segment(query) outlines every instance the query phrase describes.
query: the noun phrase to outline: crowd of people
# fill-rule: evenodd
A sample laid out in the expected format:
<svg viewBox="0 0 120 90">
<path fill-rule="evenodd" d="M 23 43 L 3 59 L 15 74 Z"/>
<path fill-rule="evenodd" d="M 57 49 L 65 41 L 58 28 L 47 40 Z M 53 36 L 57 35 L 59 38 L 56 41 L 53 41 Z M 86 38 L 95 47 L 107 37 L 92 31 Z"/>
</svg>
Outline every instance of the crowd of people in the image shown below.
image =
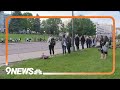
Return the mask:
<svg viewBox="0 0 120 90">
<path fill-rule="evenodd" d="M 81 49 L 84 49 L 85 48 L 85 44 L 86 44 L 86 48 L 97 47 L 97 43 L 99 42 L 98 48 L 100 49 L 98 49 L 101 53 L 101 59 L 106 59 L 108 52 L 109 45 L 111 45 L 111 39 L 106 36 L 102 36 L 102 34 L 100 37 L 92 36 L 82 35 L 81 37 L 77 34 L 76 34 L 74 39 L 74 43 L 76 47 L 77 52 L 79 49 L 80 51 L 80 47 L 79 47 L 81 43 L 81 47 L 82 47 Z M 69 35 L 65 35 L 65 33 L 62 38 L 61 42 L 62 52 L 64 56 L 66 53 L 70 54 L 71 52 L 72 43 L 72 39 Z M 56 42 L 53 36 L 51 35 L 50 35 L 47 42 L 48 42 L 49 46 L 50 56 L 52 57 L 54 55 L 55 51 L 54 52 L 54 47 L 56 44 Z"/>
</svg>

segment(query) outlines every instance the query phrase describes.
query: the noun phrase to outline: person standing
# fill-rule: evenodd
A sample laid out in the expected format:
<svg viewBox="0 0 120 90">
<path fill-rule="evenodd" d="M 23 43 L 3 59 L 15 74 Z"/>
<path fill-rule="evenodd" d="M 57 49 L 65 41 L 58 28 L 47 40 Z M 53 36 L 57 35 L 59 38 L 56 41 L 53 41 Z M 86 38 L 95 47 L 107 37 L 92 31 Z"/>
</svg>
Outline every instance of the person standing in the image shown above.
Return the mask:
<svg viewBox="0 0 120 90">
<path fill-rule="evenodd" d="M 66 40 L 67 44 L 66 42 L 68 52 L 70 55 L 71 52 L 71 48 L 70 50 L 71 44 L 71 40 L 70 36 L 67 36 Z"/>
<path fill-rule="evenodd" d="M 94 36 L 92 41 L 93 43 L 93 45 L 91 46 L 95 47 L 96 45 L 96 38 Z"/>
<path fill-rule="evenodd" d="M 101 59 L 106 59 L 106 58 L 108 54 L 109 42 L 109 40 L 107 36 L 105 36 L 103 40 L 103 42 L 101 50 Z"/>
<path fill-rule="evenodd" d="M 86 45 L 88 49 L 89 47 L 89 39 L 87 35 L 86 40 Z"/>
<path fill-rule="evenodd" d="M 104 40 L 102 35 L 101 34 L 100 41 L 100 48 L 101 54 L 101 58 L 102 60 L 104 56 L 103 55 L 104 53 L 102 48 L 104 45 Z"/>
<path fill-rule="evenodd" d="M 107 54 L 105 55 L 108 55 L 108 49 L 110 45 L 109 46 L 109 41 L 110 41 L 108 37 L 106 35 L 104 38 L 104 42 L 107 49 L 105 50 L 107 50 Z"/>
<path fill-rule="evenodd" d="M 83 37 L 82 35 L 81 40 L 82 49 L 84 49 L 85 39 L 84 35 Z"/>
<path fill-rule="evenodd" d="M 110 37 L 109 40 L 109 46 L 113 45 L 111 44 L 112 42 L 112 37 Z"/>
<path fill-rule="evenodd" d="M 52 36 L 53 35 L 50 35 L 47 42 L 49 43 L 49 46 L 50 56 L 54 55 L 54 52 L 55 40 Z"/>
<path fill-rule="evenodd" d="M 92 39 L 89 35 L 89 48 L 91 48 L 92 44 Z"/>
<path fill-rule="evenodd" d="M 75 44 L 78 51 L 79 49 L 79 36 L 77 34 L 75 38 Z"/>
<path fill-rule="evenodd" d="M 100 48 L 102 48 L 104 41 L 103 36 L 101 34 L 100 43 Z"/>
<path fill-rule="evenodd" d="M 64 34 L 61 42 L 63 53 L 64 54 L 66 54 L 66 50 L 67 42 L 65 35 Z"/>
</svg>

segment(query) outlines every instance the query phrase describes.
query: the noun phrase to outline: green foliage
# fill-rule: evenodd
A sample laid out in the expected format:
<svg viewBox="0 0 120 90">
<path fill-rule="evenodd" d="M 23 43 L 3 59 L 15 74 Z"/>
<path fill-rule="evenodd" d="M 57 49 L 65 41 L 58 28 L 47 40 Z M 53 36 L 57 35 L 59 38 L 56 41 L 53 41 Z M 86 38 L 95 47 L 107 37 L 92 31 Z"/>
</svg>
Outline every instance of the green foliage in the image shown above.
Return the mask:
<svg viewBox="0 0 120 90">
<path fill-rule="evenodd" d="M 33 28 L 34 26 L 34 30 L 36 33 L 40 33 L 40 19 L 39 18 L 35 18 Z M 35 16 L 40 16 L 38 14 Z"/>
<path fill-rule="evenodd" d="M 30 30 L 32 31 L 33 29 L 34 19 L 30 18 L 25 18 L 23 19 L 22 20 L 22 25 L 25 31 Z M 34 16 L 30 13 L 28 12 L 26 12 L 22 14 L 24 15 L 22 16 Z"/>
<path fill-rule="evenodd" d="M 25 30 L 27 33 L 27 30 L 32 31 L 36 31 L 36 32 L 40 31 L 40 20 L 38 19 L 29 18 L 19 19 L 14 19 L 14 18 L 10 20 L 9 28 L 9 32 L 12 33 L 19 33 L 21 31 Z M 20 11 L 14 11 L 12 15 L 13 16 L 33 16 L 32 13 L 26 12 L 22 14 Z"/>
<path fill-rule="evenodd" d="M 60 25 L 63 26 L 61 28 L 61 32 L 65 32 L 63 33 L 67 32 L 67 29 L 64 24 Z"/>
<path fill-rule="evenodd" d="M 58 32 L 66 32 L 66 31 L 70 33 L 71 35 L 72 31 L 72 18 L 71 20 L 68 24 L 67 26 L 63 26 L 65 25 L 63 24 L 61 19 L 59 18 L 50 18 L 45 20 L 44 19 L 41 23 L 39 18 L 37 18 L 33 19 L 29 18 L 24 18 L 26 19 L 11 19 L 9 26 L 9 32 L 12 33 L 18 33 L 20 31 L 24 31 L 22 30 L 28 31 L 26 30 L 35 31 L 37 33 L 45 34 L 43 33 L 57 35 L 60 33 Z M 76 19 L 73 19 L 74 32 L 75 34 L 84 35 L 95 35 L 95 31 L 96 29 L 94 24 L 93 23 L 90 19 L 80 19 L 74 18 Z M 23 13 L 23 14 L 19 11 L 13 11 L 15 12 L 11 15 L 16 16 L 32 16 L 32 14 L 28 12 Z M 37 16 L 39 16 L 38 13 Z"/>
<path fill-rule="evenodd" d="M 45 33 L 49 34 L 58 35 L 60 31 L 59 25 L 63 24 L 62 23 L 62 20 L 59 18 L 48 18 L 50 19 L 43 20 L 41 24 L 41 31 L 43 34 L 45 30 Z"/>
<path fill-rule="evenodd" d="M 42 20 L 40 30 L 41 28 L 41 33 L 43 34 L 44 33 L 48 33 L 48 26 L 46 22 L 46 20 Z"/>
<path fill-rule="evenodd" d="M 46 20 L 46 25 L 47 23 L 46 27 L 47 25 L 47 32 L 50 34 L 57 34 L 58 36 L 59 32 L 59 25 L 62 24 L 62 20 L 59 18 L 50 18 Z"/>
<path fill-rule="evenodd" d="M 48 39 L 48 35 L 46 35 L 48 34 L 44 35 L 30 34 L 9 34 L 8 37 L 8 39 L 12 38 L 13 40 L 16 39 L 17 39 L 21 38 L 21 42 L 25 42 L 26 37 L 27 38 L 31 38 L 34 43 L 35 40 L 33 39 L 41 39 L 39 38 L 44 39 L 44 37 L 46 41 Z M 0 43 L 2 38 L 5 40 L 5 34 L 1 34 L 0 32 Z"/>
<path fill-rule="evenodd" d="M 10 20 L 9 29 L 10 34 L 11 33 L 15 32 L 13 33 L 18 33 L 19 31 L 23 29 L 22 23 L 22 19 L 16 19 L 14 18 Z M 14 11 L 12 15 L 13 16 L 22 16 L 22 15 L 21 11 Z"/>
<path fill-rule="evenodd" d="M 95 26 L 91 20 L 90 19 L 86 19 L 82 18 L 84 19 L 79 19 L 75 18 L 74 20 L 73 18 L 73 24 L 74 28 L 73 26 L 74 32 L 75 34 L 82 35 L 94 35 L 95 34 L 95 30 L 96 30 Z M 70 34 L 72 31 L 72 18 L 71 20 L 68 24 L 67 27 L 68 29 L 67 30 Z"/>
<path fill-rule="evenodd" d="M 111 72 L 112 70 L 112 50 L 110 49 L 106 60 L 101 60 L 100 57 L 100 52 L 98 52 L 96 48 L 92 48 L 81 51 L 80 51 L 69 54 L 63 55 L 58 55 L 47 60 L 43 60 L 38 58 L 38 59 L 29 60 L 25 60 L 20 62 L 13 63 L 11 66 L 11 67 L 18 68 L 27 68 L 31 67 L 35 69 L 39 69 L 43 71 L 44 72 Z M 114 74 L 110 75 L 59 75 L 55 76 L 51 75 L 8 75 L 3 73 L 3 71 L 5 71 L 6 66 L 0 68 L 0 78 L 3 79 L 3 78 L 6 79 L 120 79 L 120 57 L 119 55 L 120 49 L 116 49 L 116 69 Z"/>
<path fill-rule="evenodd" d="M 120 39 L 120 33 L 117 37 L 117 39 Z"/>
</svg>

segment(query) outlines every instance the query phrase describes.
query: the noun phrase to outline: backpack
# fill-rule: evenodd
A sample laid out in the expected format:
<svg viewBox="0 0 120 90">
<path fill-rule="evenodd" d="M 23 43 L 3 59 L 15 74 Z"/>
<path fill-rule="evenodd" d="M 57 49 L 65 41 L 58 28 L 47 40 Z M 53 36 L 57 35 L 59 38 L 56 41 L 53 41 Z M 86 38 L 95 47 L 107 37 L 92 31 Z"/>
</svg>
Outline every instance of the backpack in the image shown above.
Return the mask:
<svg viewBox="0 0 120 90">
<path fill-rule="evenodd" d="M 51 38 L 51 40 L 50 45 L 54 46 L 56 43 L 54 38 Z"/>
<path fill-rule="evenodd" d="M 108 50 L 108 48 L 109 42 L 105 42 L 107 43 L 103 46 L 102 45 L 102 50 L 105 52 L 109 51 Z"/>
<path fill-rule="evenodd" d="M 104 44 L 104 46 L 102 46 L 102 50 L 105 52 L 107 52 L 107 48 Z"/>
</svg>

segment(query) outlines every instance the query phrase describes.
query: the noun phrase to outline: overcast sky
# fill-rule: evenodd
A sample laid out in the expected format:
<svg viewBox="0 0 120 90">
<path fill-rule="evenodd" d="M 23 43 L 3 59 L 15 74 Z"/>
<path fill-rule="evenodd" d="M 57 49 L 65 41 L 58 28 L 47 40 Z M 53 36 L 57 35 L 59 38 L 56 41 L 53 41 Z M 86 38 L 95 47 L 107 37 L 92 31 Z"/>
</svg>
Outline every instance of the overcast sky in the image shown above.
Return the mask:
<svg viewBox="0 0 120 90">
<path fill-rule="evenodd" d="M 89 16 L 93 16 L 91 15 L 96 16 L 113 16 L 115 18 L 116 22 L 116 27 L 120 27 L 120 12 L 118 11 L 74 11 L 74 16 L 80 15 Z M 22 11 L 22 13 L 27 12 L 29 12 L 32 13 L 35 17 L 37 13 L 38 14 L 41 16 L 71 16 L 72 15 L 72 11 Z M 90 19 L 95 22 L 102 23 L 111 24 L 112 22 L 112 20 L 110 19 Z M 4 13 L 9 13 L 10 15 L 11 11 L 4 11 Z M 67 19 L 61 19 L 64 21 L 69 20 Z"/>
</svg>

